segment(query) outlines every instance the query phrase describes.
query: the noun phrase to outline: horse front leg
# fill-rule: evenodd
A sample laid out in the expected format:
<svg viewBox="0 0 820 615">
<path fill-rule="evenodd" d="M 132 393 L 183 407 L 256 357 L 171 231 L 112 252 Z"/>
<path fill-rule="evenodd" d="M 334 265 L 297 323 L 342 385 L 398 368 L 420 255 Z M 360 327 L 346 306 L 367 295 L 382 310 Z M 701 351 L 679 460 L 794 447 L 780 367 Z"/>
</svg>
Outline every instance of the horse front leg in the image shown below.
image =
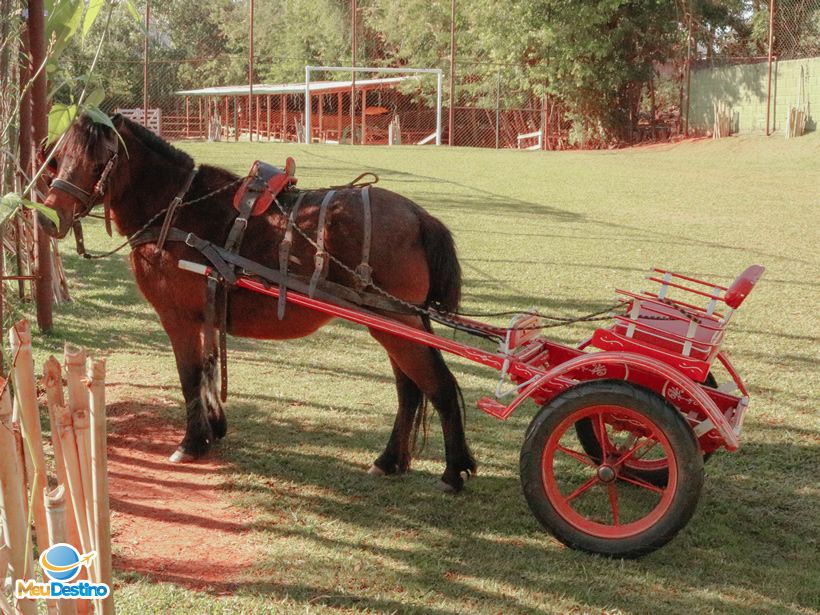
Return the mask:
<svg viewBox="0 0 820 615">
<path fill-rule="evenodd" d="M 186 431 L 183 440 L 170 458 L 173 463 L 186 462 L 203 456 L 209 449 L 215 435 L 209 415 L 208 395 L 204 393 L 209 377 L 212 383 L 214 370 L 213 360 L 205 357 L 203 353 L 202 321 L 184 318 L 176 313 L 170 314 L 160 314 L 161 322 L 170 339 L 175 357 L 186 408 Z"/>
</svg>

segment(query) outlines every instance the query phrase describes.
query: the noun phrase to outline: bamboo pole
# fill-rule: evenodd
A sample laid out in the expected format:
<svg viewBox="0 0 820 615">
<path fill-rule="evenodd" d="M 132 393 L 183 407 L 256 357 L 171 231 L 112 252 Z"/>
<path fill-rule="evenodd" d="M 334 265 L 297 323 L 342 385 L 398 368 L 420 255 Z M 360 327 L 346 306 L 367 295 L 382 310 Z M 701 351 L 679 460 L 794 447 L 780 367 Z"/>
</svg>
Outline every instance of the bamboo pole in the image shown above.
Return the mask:
<svg viewBox="0 0 820 615">
<path fill-rule="evenodd" d="M 47 487 L 43 489 L 43 496 L 48 524 L 49 540 L 51 544 L 66 543 L 66 495 L 65 486 L 61 484 L 52 490 Z"/>
<path fill-rule="evenodd" d="M 4 527 L 2 522 L 0 522 L 0 612 L 5 613 L 13 613 L 12 607 L 6 600 L 3 591 L 3 585 L 6 579 L 11 556 L 11 550 L 6 541 Z"/>
<path fill-rule="evenodd" d="M 85 376 L 86 360 L 85 350 L 66 343 L 64 353 L 64 363 L 67 375 L 68 387 L 68 406 L 72 419 L 79 474 L 86 511 L 92 511 L 93 505 L 91 466 L 91 452 L 89 408 L 88 391 L 83 381 Z M 95 532 L 93 515 L 85 513 L 87 535 L 91 541 L 89 550 L 95 548 L 93 540 Z"/>
<path fill-rule="evenodd" d="M 86 504 L 81 477 L 71 412 L 66 406 L 55 407 L 55 414 L 57 418 L 57 432 L 64 460 L 69 497 L 77 523 L 77 529 L 80 541 L 80 550 L 87 553 L 92 550 L 91 542 L 88 531 L 88 522 L 86 512 Z"/>
<path fill-rule="evenodd" d="M 60 484 L 54 490 L 50 491 L 46 487 L 43 494 L 48 523 L 49 540 L 50 544 L 54 545 L 67 542 L 67 513 L 70 508 L 66 506 L 66 492 L 64 484 Z M 56 612 L 60 615 L 75 615 L 77 611 L 76 600 L 55 600 Z"/>
<path fill-rule="evenodd" d="M 93 488 L 93 513 L 95 517 L 94 525 L 96 530 L 95 542 L 97 551 L 98 582 L 105 583 L 112 589 L 111 536 L 107 460 L 107 435 L 105 389 L 105 359 L 93 360 L 88 372 L 88 384 L 90 391 L 90 400 L 92 435 L 91 445 Z M 101 601 L 103 615 L 114 615 L 113 590 L 105 599 Z"/>
<path fill-rule="evenodd" d="M 52 356 L 44 363 L 42 383 L 45 389 L 50 420 L 57 478 L 59 483 L 64 486 L 68 486 L 64 454 L 62 450 L 61 441 L 58 436 L 59 426 L 57 415 L 57 409 L 65 406 L 62 383 L 62 369 L 56 358 Z M 81 546 L 75 514 L 72 506 L 68 506 L 66 510 L 66 541 L 80 550 Z M 68 419 L 70 423 L 70 414 Z"/>
<path fill-rule="evenodd" d="M 10 393 L 6 381 L 0 378 L 0 443 L 0 483 L 7 535 L 5 539 L 11 551 L 10 556 L 12 584 L 18 579 L 33 578 L 33 566 L 32 551 L 28 548 L 27 533 L 27 523 L 23 503 L 22 476 L 15 452 L 16 447 L 11 426 L 12 409 L 9 397 Z M 37 611 L 35 601 L 28 599 L 16 600 L 16 608 L 25 615 L 35 615 Z"/>
<path fill-rule="evenodd" d="M 11 557 L 11 550 L 6 541 L 4 527 L 2 522 L 0 522 L 0 612 L 10 614 L 14 612 L 11 606 L 6 599 L 3 592 L 3 585 L 6 579 L 7 572 Z"/>
<path fill-rule="evenodd" d="M 12 430 L 15 441 L 15 446 L 17 459 L 21 473 L 21 488 L 26 491 L 31 481 L 30 478 L 33 472 L 30 458 L 26 452 L 18 416 L 18 408 L 15 402 L 12 421 Z M 24 508 L 27 519 L 29 514 L 27 498 L 24 496 Z"/>
<path fill-rule="evenodd" d="M 42 437 L 34 374 L 34 367 L 31 344 L 31 334 L 28 322 L 22 319 L 9 330 L 11 350 L 14 357 L 13 381 L 20 410 L 19 415 L 23 438 L 26 444 L 26 451 L 31 457 L 33 472 L 31 476 L 30 492 L 38 495 L 33 498 L 33 513 L 37 547 L 39 552 L 44 552 L 49 547 L 46 515 L 43 500 L 39 496 L 47 485 L 45 459 L 42 443 Z"/>
<path fill-rule="evenodd" d="M 11 550 L 5 539 L 5 532 L 3 523 L 0 523 L 0 585 L 4 582 L 10 561 L 11 555 Z"/>
</svg>

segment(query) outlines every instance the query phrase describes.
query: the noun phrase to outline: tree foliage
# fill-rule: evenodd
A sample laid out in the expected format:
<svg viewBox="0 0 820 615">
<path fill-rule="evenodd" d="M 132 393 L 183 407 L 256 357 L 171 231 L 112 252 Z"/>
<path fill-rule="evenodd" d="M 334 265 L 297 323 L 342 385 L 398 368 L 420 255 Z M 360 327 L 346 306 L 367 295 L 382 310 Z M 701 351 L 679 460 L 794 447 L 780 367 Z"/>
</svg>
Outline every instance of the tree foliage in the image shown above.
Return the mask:
<svg viewBox="0 0 820 615">
<path fill-rule="evenodd" d="M 693 57 L 707 59 L 763 56 L 767 51 L 768 17 L 767 0 L 530 0 L 521 3 L 498 0 L 458 0 L 456 25 L 458 97 L 474 106 L 493 106 L 500 81 L 506 106 L 538 106 L 545 93 L 560 102 L 584 136 L 607 142 L 626 137 L 637 120 L 642 96 L 662 64 L 673 62 L 680 71 L 691 26 Z M 179 89 L 246 82 L 248 71 L 248 0 L 177 0 L 154 6 L 148 34 L 151 48 L 154 101 Z M 351 0 L 268 0 L 255 3 L 255 80 L 265 82 L 300 81 L 306 64 L 349 65 L 351 57 Z M 359 0 L 357 64 L 449 68 L 451 0 Z M 100 73 L 105 90 L 141 99 L 143 32 L 125 10 L 114 15 L 109 46 Z M 70 60 L 80 74 L 89 61 L 90 50 L 80 47 L 71 51 Z M 802 41 L 817 35 L 820 15 L 806 16 Z M 142 15 L 145 0 L 134 0 L 135 13 Z M 89 0 L 86 15 L 100 0 Z"/>
</svg>

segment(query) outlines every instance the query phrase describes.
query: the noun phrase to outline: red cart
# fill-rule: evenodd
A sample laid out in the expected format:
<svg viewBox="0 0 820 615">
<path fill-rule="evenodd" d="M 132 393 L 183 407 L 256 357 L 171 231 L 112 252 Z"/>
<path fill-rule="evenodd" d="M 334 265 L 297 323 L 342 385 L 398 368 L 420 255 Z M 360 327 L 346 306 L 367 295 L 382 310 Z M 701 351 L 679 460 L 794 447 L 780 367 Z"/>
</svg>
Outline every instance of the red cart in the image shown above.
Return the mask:
<svg viewBox="0 0 820 615">
<path fill-rule="evenodd" d="M 500 340 L 498 349 L 492 352 L 414 328 L 365 309 L 322 300 L 289 290 L 287 301 L 446 351 L 501 371 L 495 395 L 478 400 L 479 409 L 504 421 L 528 398 L 541 406 L 527 429 L 520 455 L 520 473 L 525 497 L 534 515 L 548 531 L 569 547 L 616 557 L 639 557 L 664 545 L 689 521 L 696 507 L 704 478 L 703 463 L 717 449 L 736 450 L 749 395 L 739 375 L 720 348 L 730 319 L 763 274 L 763 266 L 750 266 L 728 287 L 656 268 L 648 276 L 654 290 L 638 293 L 618 290 L 621 311 L 577 348 L 557 343 L 542 336 L 543 318 L 535 312 L 518 314 L 505 329 L 462 318 L 453 318 L 453 324 L 487 333 Z M 255 276 L 239 275 L 237 287 L 278 298 L 280 290 Z M 209 267 L 182 261 L 180 267 L 208 276 Z M 716 382 L 715 360 L 728 376 L 727 383 Z"/>
</svg>

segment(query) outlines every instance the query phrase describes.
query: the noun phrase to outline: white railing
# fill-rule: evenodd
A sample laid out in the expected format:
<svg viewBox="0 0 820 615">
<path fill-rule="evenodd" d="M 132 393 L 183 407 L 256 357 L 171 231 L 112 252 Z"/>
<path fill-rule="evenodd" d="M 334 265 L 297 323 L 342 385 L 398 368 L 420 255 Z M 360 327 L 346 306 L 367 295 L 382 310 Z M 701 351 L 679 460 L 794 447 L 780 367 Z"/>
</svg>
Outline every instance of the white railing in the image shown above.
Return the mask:
<svg viewBox="0 0 820 615">
<path fill-rule="evenodd" d="M 517 145 L 518 149 L 537 150 L 542 149 L 543 141 L 543 130 L 539 130 L 530 133 L 518 134 L 517 139 Z M 531 145 L 525 148 L 522 148 L 522 142 L 529 139 L 537 139 L 537 143 L 535 145 Z"/>
</svg>

